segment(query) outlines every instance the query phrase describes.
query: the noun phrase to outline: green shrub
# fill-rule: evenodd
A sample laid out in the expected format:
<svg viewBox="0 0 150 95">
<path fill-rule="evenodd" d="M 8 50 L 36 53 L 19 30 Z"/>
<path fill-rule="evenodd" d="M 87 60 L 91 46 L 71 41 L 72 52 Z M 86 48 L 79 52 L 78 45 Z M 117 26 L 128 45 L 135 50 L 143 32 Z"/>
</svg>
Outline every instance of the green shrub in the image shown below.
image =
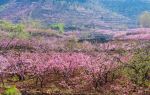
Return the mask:
<svg viewBox="0 0 150 95">
<path fill-rule="evenodd" d="M 56 23 L 58 24 L 53 24 L 49 26 L 53 29 L 54 29 L 58 30 L 60 33 L 64 33 L 64 29 L 65 25 L 62 23 Z"/>
<path fill-rule="evenodd" d="M 142 86 L 150 86 L 150 75 L 149 77 L 150 73 L 150 51 L 147 49 L 142 49 L 144 50 L 139 50 L 135 53 L 133 58 L 126 68 L 125 69 L 130 79 L 136 84 Z"/>
<path fill-rule="evenodd" d="M 14 24 L 10 22 L 6 21 L 0 20 L 0 29 L 4 31 L 9 32 L 9 35 L 8 36 L 13 39 L 14 38 L 25 39 L 29 37 L 30 36 L 28 32 L 25 32 L 25 26 L 22 24 Z"/>
<path fill-rule="evenodd" d="M 6 88 L 6 89 L 3 95 L 21 95 L 21 92 L 14 86 L 12 87 L 10 87 Z"/>
<path fill-rule="evenodd" d="M 150 12 L 146 12 L 148 11 L 144 12 L 140 15 L 139 20 L 139 22 L 142 28 L 143 27 L 149 28 L 150 26 Z"/>
<path fill-rule="evenodd" d="M 6 31 L 7 31 L 9 32 L 13 30 L 15 26 L 11 23 L 7 21 L 0 20 L 0 29 Z"/>
<path fill-rule="evenodd" d="M 28 32 L 25 32 L 24 27 L 24 25 L 22 24 L 19 24 L 15 25 L 15 26 L 12 31 L 11 31 L 9 36 L 12 38 L 15 38 L 13 37 L 21 39 L 26 39 L 30 37 L 28 36 L 30 36 Z"/>
</svg>

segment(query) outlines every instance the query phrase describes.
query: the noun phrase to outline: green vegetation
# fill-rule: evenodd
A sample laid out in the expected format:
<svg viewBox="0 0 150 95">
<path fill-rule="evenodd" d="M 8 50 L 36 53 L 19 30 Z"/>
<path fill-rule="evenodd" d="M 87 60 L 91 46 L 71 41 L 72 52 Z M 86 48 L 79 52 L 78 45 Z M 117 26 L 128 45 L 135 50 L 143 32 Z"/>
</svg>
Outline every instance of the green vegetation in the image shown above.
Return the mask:
<svg viewBox="0 0 150 95">
<path fill-rule="evenodd" d="M 65 25 L 62 23 L 56 23 L 58 24 L 53 24 L 49 26 L 53 29 L 54 29 L 58 30 L 60 33 L 64 33 L 64 29 Z"/>
<path fill-rule="evenodd" d="M 10 31 L 10 37 L 12 38 L 16 37 L 14 38 L 25 39 L 29 38 L 29 36 L 30 36 L 28 32 L 25 32 L 24 27 L 24 25 L 22 24 L 19 24 L 15 25 L 15 26 L 12 31 L 11 33 Z"/>
<path fill-rule="evenodd" d="M 10 22 L 1 20 L 0 23 L 0 28 L 2 31 L 6 31 L 9 32 L 9 37 L 12 38 L 26 39 L 30 37 L 28 36 L 30 36 L 28 32 L 25 32 L 25 26 L 22 24 L 14 24 Z"/>
<path fill-rule="evenodd" d="M 14 86 L 12 87 L 6 87 L 6 89 L 4 93 L 4 94 L 1 95 L 21 95 L 20 91 Z"/>
<path fill-rule="evenodd" d="M 145 12 L 142 13 L 139 18 L 139 22 L 141 27 L 150 28 L 150 12 L 145 11 Z"/>
<path fill-rule="evenodd" d="M 147 50 L 145 49 L 143 50 L 138 50 L 135 54 L 133 58 L 130 63 L 125 69 L 128 75 L 128 76 L 131 80 L 132 81 L 136 84 L 140 86 L 150 86 L 150 78 L 149 80 L 150 74 L 150 52 L 147 48 Z"/>
<path fill-rule="evenodd" d="M 11 31 L 12 31 L 15 26 L 11 23 L 7 21 L 0 20 L 0 29 L 6 31 L 10 32 Z"/>
</svg>

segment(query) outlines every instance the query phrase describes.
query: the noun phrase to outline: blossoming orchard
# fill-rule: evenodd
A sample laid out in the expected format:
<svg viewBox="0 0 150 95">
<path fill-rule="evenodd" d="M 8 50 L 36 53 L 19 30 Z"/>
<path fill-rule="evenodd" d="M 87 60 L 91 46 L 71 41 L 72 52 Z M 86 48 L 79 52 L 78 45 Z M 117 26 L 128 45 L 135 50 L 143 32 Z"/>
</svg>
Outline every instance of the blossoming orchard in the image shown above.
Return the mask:
<svg viewBox="0 0 150 95">
<path fill-rule="evenodd" d="M 127 32 L 120 32 L 116 34 L 112 31 L 107 31 L 107 35 L 112 35 L 113 33 L 113 38 L 108 40 L 109 36 L 105 36 L 105 35 L 98 32 L 83 33 L 77 32 L 73 33 L 59 32 L 55 30 L 45 28 L 41 28 L 27 27 L 26 24 L 13 24 L 9 22 L 4 21 L 0 21 L 0 95 L 149 95 L 150 93 L 150 42 L 148 38 L 149 34 L 149 29 L 142 30 L 143 31 L 141 34 L 141 29 L 133 30 L 131 28 L 132 33 Z M 93 40 L 88 37 L 92 35 L 101 37 Z M 133 34 L 137 35 L 134 37 L 129 37 Z M 57 27 L 58 29 L 59 23 Z M 60 28 L 64 28 L 64 26 Z"/>
</svg>

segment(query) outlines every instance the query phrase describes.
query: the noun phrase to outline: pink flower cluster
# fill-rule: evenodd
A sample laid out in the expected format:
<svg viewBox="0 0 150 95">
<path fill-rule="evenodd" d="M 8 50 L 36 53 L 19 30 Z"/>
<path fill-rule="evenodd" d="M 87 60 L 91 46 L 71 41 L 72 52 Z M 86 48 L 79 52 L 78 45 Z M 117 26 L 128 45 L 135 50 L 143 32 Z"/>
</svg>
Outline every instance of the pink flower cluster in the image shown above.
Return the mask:
<svg viewBox="0 0 150 95">
<path fill-rule="evenodd" d="M 102 53 L 98 54 L 98 53 L 93 55 L 85 53 L 74 53 L 76 52 L 58 53 L 54 52 L 48 53 L 32 53 L 28 52 L 18 53 L 11 52 L 13 53 L 7 53 L 4 58 L 4 56 L 0 56 L 0 70 L 3 75 L 12 74 L 10 75 L 15 75 L 19 76 L 21 80 L 26 78 L 25 77 L 25 76 L 29 76 L 29 78 L 33 78 L 37 80 L 40 80 L 41 84 L 41 88 L 43 84 L 43 80 L 47 79 L 48 76 L 57 74 L 57 75 L 61 74 L 61 76 L 63 79 L 58 83 L 61 83 L 61 81 L 65 81 L 69 87 L 68 79 L 69 80 L 71 80 L 73 84 L 71 85 L 75 85 L 77 86 L 81 79 L 85 81 L 86 83 L 88 82 L 91 84 L 96 82 L 100 82 L 101 83 L 100 79 L 102 79 L 102 81 L 106 82 L 107 78 L 106 80 L 108 74 L 119 66 L 117 58 L 122 59 L 119 55 L 111 55 L 107 53 Z"/>
<path fill-rule="evenodd" d="M 116 68 L 117 67 L 117 63 L 115 59 L 112 57 L 108 55 L 106 55 L 102 53 L 96 56 L 93 56 L 87 55 L 83 53 L 49 53 L 51 54 L 43 53 L 21 53 L 23 54 L 14 55 L 16 54 L 11 54 L 7 56 L 8 63 L 12 64 L 11 65 L 11 66 L 8 70 L 10 71 L 8 72 L 21 73 L 29 73 L 33 75 L 38 74 L 42 75 L 48 72 L 53 70 L 55 68 L 59 69 L 60 71 L 64 71 L 64 72 L 68 71 L 70 72 L 79 68 L 84 68 L 91 72 L 92 71 L 96 73 L 100 71 L 103 72 L 103 71 L 106 67 L 108 70 L 112 68 Z M 1 65 L 5 66 L 2 64 L 1 64 Z"/>
<path fill-rule="evenodd" d="M 10 65 L 8 61 L 5 57 L 1 56 L 0 57 L 0 74 L 3 73 L 4 73 L 4 72 Z"/>
</svg>

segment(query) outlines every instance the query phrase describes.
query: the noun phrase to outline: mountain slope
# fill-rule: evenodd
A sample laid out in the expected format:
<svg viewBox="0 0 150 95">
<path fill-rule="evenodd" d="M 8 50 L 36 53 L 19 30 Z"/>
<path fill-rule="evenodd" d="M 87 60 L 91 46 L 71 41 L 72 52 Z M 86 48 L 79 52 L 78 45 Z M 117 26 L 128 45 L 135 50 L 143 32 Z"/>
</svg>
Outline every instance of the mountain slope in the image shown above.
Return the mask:
<svg viewBox="0 0 150 95">
<path fill-rule="evenodd" d="M 74 27 L 72 26 L 78 27 L 82 29 L 95 29 L 99 28 L 110 29 L 116 27 L 120 27 L 124 26 L 135 27 L 136 25 L 136 19 L 141 12 L 148 10 L 150 10 L 150 4 L 144 0 L 119 0 L 115 1 L 101 0 L 2 0 L 0 3 L 1 6 L 3 6 L 3 9 L 0 9 L 0 19 L 6 19 L 11 20 L 15 22 L 19 22 L 23 20 L 33 19 L 40 20 L 45 23 L 47 24 L 58 23 L 63 23 L 68 27 Z"/>
</svg>

